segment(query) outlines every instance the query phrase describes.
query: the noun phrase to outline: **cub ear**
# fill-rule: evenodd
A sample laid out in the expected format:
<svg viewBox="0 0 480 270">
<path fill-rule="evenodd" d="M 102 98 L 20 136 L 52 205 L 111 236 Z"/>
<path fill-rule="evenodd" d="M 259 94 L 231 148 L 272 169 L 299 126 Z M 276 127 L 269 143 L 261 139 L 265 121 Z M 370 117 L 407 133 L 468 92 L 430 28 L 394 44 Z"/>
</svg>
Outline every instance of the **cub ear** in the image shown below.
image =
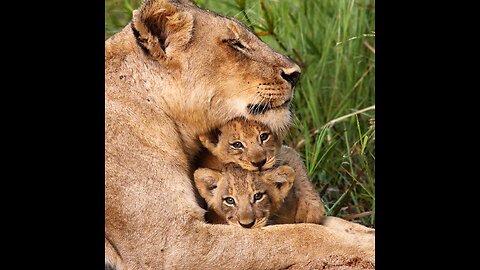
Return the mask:
<svg viewBox="0 0 480 270">
<path fill-rule="evenodd" d="M 178 11 L 176 6 L 172 4 L 174 2 L 178 4 L 176 1 L 158 0 L 147 1 L 143 3 L 139 10 L 134 10 L 131 25 L 133 33 L 140 47 L 149 55 L 158 60 L 163 59 L 174 51 L 180 49 L 188 43 L 192 37 L 193 25 L 193 18 L 192 14 L 185 11 Z"/>
<path fill-rule="evenodd" d="M 272 170 L 265 173 L 265 177 L 268 182 L 275 185 L 279 192 L 281 197 L 285 198 L 292 187 L 295 179 L 295 172 L 291 167 L 284 165 Z"/>
<path fill-rule="evenodd" d="M 208 201 L 213 197 L 215 189 L 218 187 L 218 183 L 222 176 L 221 172 L 206 168 L 198 168 L 194 173 L 194 181 L 197 188 L 201 196 Z"/>
<path fill-rule="evenodd" d="M 219 136 L 221 135 L 221 131 L 217 128 L 210 132 L 199 136 L 199 139 L 200 141 L 203 145 L 205 147 L 212 153 L 214 153 L 219 141 Z"/>
</svg>

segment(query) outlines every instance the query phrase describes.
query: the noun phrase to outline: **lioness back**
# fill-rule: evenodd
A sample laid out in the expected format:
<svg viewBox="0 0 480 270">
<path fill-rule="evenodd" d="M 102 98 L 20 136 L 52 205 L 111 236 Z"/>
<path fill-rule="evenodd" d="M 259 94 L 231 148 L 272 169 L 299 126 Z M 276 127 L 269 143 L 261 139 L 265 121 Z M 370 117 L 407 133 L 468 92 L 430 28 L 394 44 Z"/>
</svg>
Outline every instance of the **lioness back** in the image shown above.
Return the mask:
<svg viewBox="0 0 480 270">
<path fill-rule="evenodd" d="M 271 223 L 269 219 L 282 205 L 284 199 L 290 191 L 294 181 L 295 173 L 291 167 L 287 166 L 283 166 L 265 171 L 259 172 L 248 171 L 233 163 L 229 163 L 223 167 L 222 172 L 206 168 L 197 169 L 194 174 L 194 178 L 195 184 L 200 194 L 205 200 L 208 206 L 207 218 L 211 223 L 236 225 L 245 228 L 256 228 L 265 226 L 267 223 Z"/>
</svg>

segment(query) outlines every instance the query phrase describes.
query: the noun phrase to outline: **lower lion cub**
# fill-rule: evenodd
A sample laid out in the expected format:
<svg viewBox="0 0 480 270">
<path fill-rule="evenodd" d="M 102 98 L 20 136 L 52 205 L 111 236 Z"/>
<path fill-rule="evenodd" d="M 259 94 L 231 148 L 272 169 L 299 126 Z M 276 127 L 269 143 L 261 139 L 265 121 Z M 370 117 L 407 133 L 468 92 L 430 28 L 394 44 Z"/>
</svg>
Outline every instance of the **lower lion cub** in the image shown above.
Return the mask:
<svg viewBox="0 0 480 270">
<path fill-rule="evenodd" d="M 200 194 L 208 204 L 209 212 L 207 216 L 212 223 L 220 223 L 233 224 L 249 228 L 260 227 L 269 224 L 300 223 L 320 223 L 324 214 L 324 207 L 319 195 L 308 178 L 303 160 L 296 151 L 286 146 L 281 146 L 281 140 L 267 128 L 259 123 L 242 119 L 234 119 L 210 134 L 200 136 L 200 140 L 207 150 L 200 157 L 200 168 L 194 174 L 195 183 Z"/>
<path fill-rule="evenodd" d="M 222 172 L 206 168 L 201 168 L 195 171 L 194 176 L 195 183 L 201 196 L 206 200 L 209 210 L 207 213 L 207 219 L 210 223 L 235 225 L 247 228 L 255 228 L 277 223 L 274 216 L 272 217 L 282 205 L 285 198 L 291 189 L 294 181 L 294 172 L 292 168 L 288 166 L 282 166 L 269 171 L 255 172 L 245 170 L 235 164 L 231 163 L 224 166 Z"/>
</svg>

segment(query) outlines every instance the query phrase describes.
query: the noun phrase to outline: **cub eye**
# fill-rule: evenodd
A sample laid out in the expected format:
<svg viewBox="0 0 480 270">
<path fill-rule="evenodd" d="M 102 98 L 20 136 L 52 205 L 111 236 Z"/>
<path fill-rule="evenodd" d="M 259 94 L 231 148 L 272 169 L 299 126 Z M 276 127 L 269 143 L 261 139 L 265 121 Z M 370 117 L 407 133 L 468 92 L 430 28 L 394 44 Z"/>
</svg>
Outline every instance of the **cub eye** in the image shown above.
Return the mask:
<svg viewBox="0 0 480 270">
<path fill-rule="evenodd" d="M 233 147 L 238 149 L 243 148 L 244 148 L 243 144 L 240 142 L 235 142 L 231 144 L 232 146 Z"/>
<path fill-rule="evenodd" d="M 269 138 L 270 134 L 266 133 L 262 133 L 261 135 L 260 133 L 260 138 L 261 142 L 263 142 L 267 140 Z"/>
<path fill-rule="evenodd" d="M 228 197 L 223 200 L 229 205 L 235 205 L 235 201 L 232 197 Z"/>
<path fill-rule="evenodd" d="M 254 200 L 257 201 L 261 199 L 262 199 L 264 194 L 262 193 L 258 193 L 254 194 Z"/>
</svg>

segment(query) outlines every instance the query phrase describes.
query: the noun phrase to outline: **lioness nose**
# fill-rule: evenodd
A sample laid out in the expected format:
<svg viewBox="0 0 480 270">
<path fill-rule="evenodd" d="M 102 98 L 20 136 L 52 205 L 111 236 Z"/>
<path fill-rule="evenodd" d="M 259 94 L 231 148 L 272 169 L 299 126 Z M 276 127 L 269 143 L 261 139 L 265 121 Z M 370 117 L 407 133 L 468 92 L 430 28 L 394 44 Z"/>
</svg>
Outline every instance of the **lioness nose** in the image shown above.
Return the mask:
<svg viewBox="0 0 480 270">
<path fill-rule="evenodd" d="M 248 224 L 244 224 L 240 222 L 239 223 L 242 227 L 246 228 L 250 228 L 254 225 L 255 221 L 254 219 L 252 222 Z"/>
<path fill-rule="evenodd" d="M 292 89 L 296 84 L 298 81 L 300 77 L 300 69 L 298 68 L 292 68 L 286 69 L 282 68 L 281 73 L 281 77 L 291 84 Z"/>
<path fill-rule="evenodd" d="M 260 168 L 266 163 L 266 159 L 264 159 L 258 162 L 252 162 L 250 163 L 256 167 Z"/>
</svg>

